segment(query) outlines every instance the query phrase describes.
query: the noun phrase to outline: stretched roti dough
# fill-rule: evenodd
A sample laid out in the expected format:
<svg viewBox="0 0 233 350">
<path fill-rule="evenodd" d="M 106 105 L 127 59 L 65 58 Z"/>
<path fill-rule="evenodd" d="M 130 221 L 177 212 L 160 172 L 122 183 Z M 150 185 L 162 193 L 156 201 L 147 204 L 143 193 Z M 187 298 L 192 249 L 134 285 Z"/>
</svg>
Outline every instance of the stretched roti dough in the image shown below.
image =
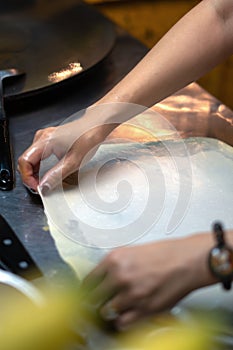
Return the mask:
<svg viewBox="0 0 233 350">
<path fill-rule="evenodd" d="M 73 268 L 81 279 L 99 262 L 102 257 L 114 247 L 126 244 L 139 244 L 164 239 L 184 236 L 203 231 L 209 231 L 213 221 L 221 220 L 227 228 L 233 228 L 233 217 L 232 213 L 233 203 L 233 148 L 219 141 L 206 138 L 192 138 L 184 140 L 144 143 L 106 144 L 100 147 L 96 155 L 80 173 L 79 185 L 67 185 L 42 198 L 51 234 L 55 241 L 58 250 L 62 258 Z M 200 304 L 205 307 L 225 306 L 233 309 L 233 293 L 225 293 L 219 285 L 206 288 L 194 293 L 185 299 L 183 305 L 193 305 Z M 94 190 L 96 185 L 97 196 Z M 143 219 L 137 222 L 138 217 Z"/>
</svg>

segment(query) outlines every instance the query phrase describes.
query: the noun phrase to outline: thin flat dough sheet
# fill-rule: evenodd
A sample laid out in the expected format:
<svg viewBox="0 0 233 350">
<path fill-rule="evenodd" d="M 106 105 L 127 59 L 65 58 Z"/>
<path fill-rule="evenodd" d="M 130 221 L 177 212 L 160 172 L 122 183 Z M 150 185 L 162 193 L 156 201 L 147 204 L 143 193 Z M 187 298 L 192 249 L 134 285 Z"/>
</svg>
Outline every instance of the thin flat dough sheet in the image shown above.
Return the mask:
<svg viewBox="0 0 233 350">
<path fill-rule="evenodd" d="M 62 258 L 71 265 L 81 280 L 112 248 L 128 244 L 139 244 L 177 237 L 181 237 L 203 231 L 209 231 L 214 220 L 221 220 L 227 228 L 233 228 L 233 148 L 217 140 L 205 138 L 191 138 L 183 140 L 166 140 L 162 142 L 109 144 L 104 144 L 100 147 L 95 156 L 79 173 L 78 185 L 66 184 L 49 195 L 42 198 L 51 234 Z M 184 308 L 198 305 L 206 308 L 225 307 L 233 312 L 233 294 L 224 292 L 220 285 L 210 287 L 204 288 L 188 296 L 180 305 Z"/>
</svg>

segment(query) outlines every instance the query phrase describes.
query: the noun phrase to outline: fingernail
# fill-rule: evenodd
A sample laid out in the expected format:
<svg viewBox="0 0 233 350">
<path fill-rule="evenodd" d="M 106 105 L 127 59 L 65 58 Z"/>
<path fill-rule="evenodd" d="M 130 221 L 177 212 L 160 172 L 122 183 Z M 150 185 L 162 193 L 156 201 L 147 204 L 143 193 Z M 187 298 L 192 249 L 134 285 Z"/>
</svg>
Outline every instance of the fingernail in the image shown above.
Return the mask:
<svg viewBox="0 0 233 350">
<path fill-rule="evenodd" d="M 32 188 L 28 188 L 31 193 L 34 194 L 38 195 L 39 193 L 33 189 Z"/>
<path fill-rule="evenodd" d="M 49 191 L 51 191 L 51 186 L 47 183 L 44 184 L 39 186 L 40 191 L 42 195 L 44 195 L 48 194 Z"/>
<path fill-rule="evenodd" d="M 38 195 L 38 192 L 24 183 L 23 185 L 28 189 L 29 192 L 30 190 L 30 193 Z"/>
<path fill-rule="evenodd" d="M 115 320 L 119 317 L 119 313 L 118 313 L 116 308 L 109 302 L 110 303 L 106 305 L 106 306 L 102 308 L 100 313 L 103 319 L 107 321 L 111 321 Z"/>
</svg>

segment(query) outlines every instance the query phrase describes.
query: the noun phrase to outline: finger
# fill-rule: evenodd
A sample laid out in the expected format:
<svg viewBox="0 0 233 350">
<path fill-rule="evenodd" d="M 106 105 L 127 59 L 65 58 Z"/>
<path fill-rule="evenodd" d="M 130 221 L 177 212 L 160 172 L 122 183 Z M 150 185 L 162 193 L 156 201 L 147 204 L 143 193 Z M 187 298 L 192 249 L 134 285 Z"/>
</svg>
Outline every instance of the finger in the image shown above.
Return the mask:
<svg viewBox="0 0 233 350">
<path fill-rule="evenodd" d="M 104 305 L 105 306 L 101 308 L 99 313 L 103 320 L 104 319 L 106 321 L 115 321 L 120 316 L 120 312 L 117 306 L 114 302 L 115 301 L 111 300 L 109 302 Z"/>
<path fill-rule="evenodd" d="M 37 130 L 34 135 L 32 143 L 34 143 L 40 139 L 43 134 L 44 130 L 40 129 L 41 130 Z"/>
<path fill-rule="evenodd" d="M 100 306 L 114 295 L 119 291 L 119 286 L 116 279 L 112 278 L 112 274 L 108 272 L 109 266 L 108 262 L 105 258 L 96 268 L 92 270 L 92 271 L 84 280 L 82 284 L 82 288 L 86 291 L 86 295 L 88 296 L 90 303 Z"/>
<path fill-rule="evenodd" d="M 150 301 L 150 295 L 146 295 L 142 296 L 141 292 L 137 292 L 139 291 L 133 289 L 133 290 L 129 287 L 125 287 L 117 290 L 117 289 L 116 285 L 114 289 L 115 293 L 111 300 L 104 305 L 101 309 L 101 314 L 104 318 L 107 313 L 110 305 L 110 309 L 113 305 L 113 309 L 116 310 L 120 314 L 124 313 L 128 310 L 135 309 L 141 309 L 145 312 L 147 312 L 148 306 L 148 298 Z"/>
<path fill-rule="evenodd" d="M 39 166 L 41 158 L 43 151 L 44 148 L 42 146 L 34 147 L 36 146 L 32 146 L 26 150 L 18 160 L 18 169 L 21 175 L 22 180 L 24 184 L 33 189 L 36 190 L 38 185 L 38 176 Z"/>
<path fill-rule="evenodd" d="M 143 298 L 139 298 L 135 299 L 130 292 L 125 291 L 121 291 L 101 308 L 100 314 L 104 320 L 109 321 L 115 321 L 116 328 L 120 330 L 124 330 L 132 326 L 136 322 L 141 321 L 154 314 L 160 310 L 154 310 L 153 301 L 154 297 L 150 296 Z"/>
<path fill-rule="evenodd" d="M 126 311 L 127 310 L 137 307 L 137 302 L 136 304 L 135 300 L 132 300 L 131 294 L 126 291 L 127 290 L 121 290 L 121 291 L 115 292 L 115 294 L 111 299 L 111 300 L 104 305 L 101 309 L 100 312 L 103 317 L 104 318 L 108 311 L 109 307 L 109 305 L 115 309 L 120 314 Z M 115 290 L 116 291 L 116 287 Z"/>
<path fill-rule="evenodd" d="M 33 191 L 37 192 L 37 187 L 39 182 L 38 178 L 38 174 L 33 172 L 33 166 L 29 163 L 24 163 L 26 164 L 22 167 L 24 168 L 18 166 L 18 169 L 21 175 L 22 181 L 25 186 L 30 190 L 35 190 Z"/>
<path fill-rule="evenodd" d="M 93 289 L 97 287 L 97 286 L 104 278 L 107 272 L 107 268 L 105 264 L 102 262 L 89 273 L 84 279 L 82 283 L 82 287 L 88 291 L 92 291 Z"/>
<path fill-rule="evenodd" d="M 139 289 L 129 289 L 123 289 L 119 292 L 108 302 L 101 308 L 101 314 L 105 319 L 108 314 L 109 310 L 113 309 L 120 315 L 127 313 L 128 310 L 137 310 L 138 316 L 140 313 L 140 318 L 144 318 L 150 315 L 163 311 L 167 311 L 167 304 L 164 304 L 163 298 L 160 293 L 156 294 L 155 291 L 151 291 L 143 295 Z"/>
<path fill-rule="evenodd" d="M 46 140 L 48 141 L 51 137 L 53 133 L 56 129 L 56 127 L 47 127 L 49 128 L 41 129 L 37 130 L 35 134 L 33 139 L 33 143 L 37 142 L 39 140 Z"/>
<path fill-rule="evenodd" d="M 104 259 L 84 280 L 82 284 L 82 288 L 86 291 L 86 296 L 88 296 L 89 302 L 90 303 L 98 305 L 99 308 L 103 303 L 103 302 L 110 298 L 112 295 L 113 286 L 112 285 L 112 280 L 113 279 L 109 278 L 107 262 Z"/>
<path fill-rule="evenodd" d="M 40 187 L 42 194 L 45 194 L 50 191 L 57 187 L 60 184 L 62 184 L 62 180 L 64 179 L 75 172 L 78 168 L 81 161 L 81 160 L 74 151 L 71 150 L 71 151 L 67 153 L 67 155 L 60 160 L 57 164 L 46 173 L 40 181 Z"/>
<path fill-rule="evenodd" d="M 126 330 L 132 326 L 135 323 L 144 318 L 145 318 L 145 316 L 140 309 L 130 309 L 132 310 L 128 310 L 120 315 L 115 321 L 115 325 L 118 330 Z"/>
<path fill-rule="evenodd" d="M 90 303 L 97 305 L 99 308 L 110 299 L 114 297 L 119 291 L 119 287 L 115 281 L 110 275 L 106 274 L 104 278 L 102 280 L 90 293 L 89 297 Z"/>
</svg>

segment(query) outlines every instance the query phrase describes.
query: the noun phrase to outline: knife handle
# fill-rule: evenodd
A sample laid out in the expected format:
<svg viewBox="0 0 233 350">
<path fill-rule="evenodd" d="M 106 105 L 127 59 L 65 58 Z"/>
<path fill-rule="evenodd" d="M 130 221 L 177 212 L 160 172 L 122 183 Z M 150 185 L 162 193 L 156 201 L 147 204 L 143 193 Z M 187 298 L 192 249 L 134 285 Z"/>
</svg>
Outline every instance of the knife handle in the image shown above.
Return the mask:
<svg viewBox="0 0 233 350">
<path fill-rule="evenodd" d="M 12 190 L 14 185 L 13 165 L 11 148 L 9 132 L 8 124 L 8 120 L 4 118 L 3 118 L 1 119 L 0 120 L 0 190 L 6 190 L 4 191 Z"/>
<path fill-rule="evenodd" d="M 32 279 L 43 276 L 42 273 L 17 236 L 4 218 L 0 214 L 0 260 L 2 263 L 4 269 L 16 274 L 27 279 Z"/>
</svg>

